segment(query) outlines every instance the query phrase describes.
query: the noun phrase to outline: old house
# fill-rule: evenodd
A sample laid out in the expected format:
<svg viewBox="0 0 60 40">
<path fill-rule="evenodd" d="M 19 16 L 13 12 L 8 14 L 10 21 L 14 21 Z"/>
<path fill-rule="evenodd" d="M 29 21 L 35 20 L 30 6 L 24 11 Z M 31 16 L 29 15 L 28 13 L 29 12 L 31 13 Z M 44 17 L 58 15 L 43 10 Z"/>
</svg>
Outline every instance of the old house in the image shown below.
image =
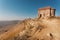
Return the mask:
<svg viewBox="0 0 60 40">
<path fill-rule="evenodd" d="M 45 18 L 43 17 L 47 18 L 45 17 L 55 16 L 55 9 L 50 7 L 49 5 L 48 7 L 40 8 L 38 10 L 38 17 L 40 17 Z"/>
</svg>

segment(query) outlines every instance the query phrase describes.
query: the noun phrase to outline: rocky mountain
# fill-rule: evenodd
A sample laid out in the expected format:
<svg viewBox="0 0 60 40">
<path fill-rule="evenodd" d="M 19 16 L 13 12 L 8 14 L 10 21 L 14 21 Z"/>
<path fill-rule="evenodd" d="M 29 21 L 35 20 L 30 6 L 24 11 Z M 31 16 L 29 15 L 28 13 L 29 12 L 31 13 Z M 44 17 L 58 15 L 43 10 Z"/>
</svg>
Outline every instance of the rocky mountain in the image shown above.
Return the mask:
<svg viewBox="0 0 60 40">
<path fill-rule="evenodd" d="M 0 40 L 60 40 L 60 17 L 51 17 L 47 18 L 43 19 L 45 18 L 39 18 L 31 19 L 31 18 L 23 20 L 23 21 L 17 23 L 17 25 L 16 25 L 8 31 L 0 35 Z"/>
</svg>

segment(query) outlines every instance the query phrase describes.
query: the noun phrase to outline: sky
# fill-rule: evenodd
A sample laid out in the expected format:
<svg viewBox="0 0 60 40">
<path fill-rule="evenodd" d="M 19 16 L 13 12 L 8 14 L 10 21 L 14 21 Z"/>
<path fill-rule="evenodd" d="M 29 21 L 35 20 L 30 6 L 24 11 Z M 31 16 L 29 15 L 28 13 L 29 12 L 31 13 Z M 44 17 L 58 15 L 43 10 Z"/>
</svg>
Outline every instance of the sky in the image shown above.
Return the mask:
<svg viewBox="0 0 60 40">
<path fill-rule="evenodd" d="M 56 9 L 56 16 L 60 16 L 60 0 L 0 0 L 0 20 L 19 20 L 27 18 L 34 18 L 38 16 L 38 8 L 47 7 L 45 6 L 50 6 Z"/>
</svg>

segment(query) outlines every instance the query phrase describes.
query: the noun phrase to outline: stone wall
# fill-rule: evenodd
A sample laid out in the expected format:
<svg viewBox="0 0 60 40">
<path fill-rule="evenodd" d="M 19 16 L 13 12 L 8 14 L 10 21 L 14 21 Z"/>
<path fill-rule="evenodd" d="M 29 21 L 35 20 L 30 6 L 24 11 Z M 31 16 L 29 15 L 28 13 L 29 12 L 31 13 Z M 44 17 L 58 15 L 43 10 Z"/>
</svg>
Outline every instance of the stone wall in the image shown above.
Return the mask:
<svg viewBox="0 0 60 40">
<path fill-rule="evenodd" d="M 41 18 L 41 17 L 44 18 L 52 16 L 55 16 L 55 9 L 48 7 L 50 8 L 47 7 L 45 8 L 40 8 L 38 11 L 38 17 Z"/>
<path fill-rule="evenodd" d="M 38 10 L 38 16 L 41 17 L 45 17 L 50 16 L 50 9 L 45 9 L 47 10 Z"/>
</svg>

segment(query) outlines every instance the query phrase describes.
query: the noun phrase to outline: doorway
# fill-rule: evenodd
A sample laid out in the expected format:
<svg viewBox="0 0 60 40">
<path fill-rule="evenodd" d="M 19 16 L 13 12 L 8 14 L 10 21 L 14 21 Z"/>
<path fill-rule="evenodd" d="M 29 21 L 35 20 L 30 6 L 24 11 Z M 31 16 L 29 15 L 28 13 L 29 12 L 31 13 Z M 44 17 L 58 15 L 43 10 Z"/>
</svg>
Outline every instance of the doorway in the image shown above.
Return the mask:
<svg viewBox="0 0 60 40">
<path fill-rule="evenodd" d="M 42 14 L 40 14 L 40 17 L 42 17 Z"/>
</svg>

